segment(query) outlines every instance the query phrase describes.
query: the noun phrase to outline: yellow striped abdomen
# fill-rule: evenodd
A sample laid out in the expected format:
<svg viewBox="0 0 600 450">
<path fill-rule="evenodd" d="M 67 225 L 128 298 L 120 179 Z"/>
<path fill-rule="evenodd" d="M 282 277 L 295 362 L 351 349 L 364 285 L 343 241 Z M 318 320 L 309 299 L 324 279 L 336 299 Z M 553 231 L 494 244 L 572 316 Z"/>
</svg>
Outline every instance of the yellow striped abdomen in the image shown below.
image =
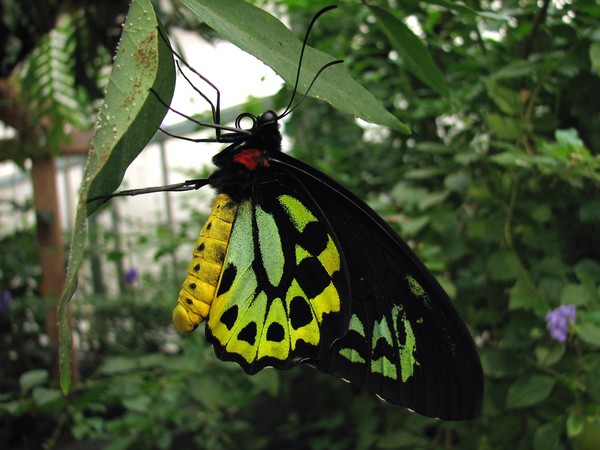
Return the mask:
<svg viewBox="0 0 600 450">
<path fill-rule="evenodd" d="M 194 248 L 192 260 L 188 269 L 188 274 L 184 282 L 172 315 L 172 320 L 179 333 L 191 332 L 201 322 L 206 318 L 209 312 L 221 274 L 233 223 L 235 219 L 238 205 L 225 194 L 219 194 L 214 203 L 210 214 L 200 233 Z"/>
</svg>

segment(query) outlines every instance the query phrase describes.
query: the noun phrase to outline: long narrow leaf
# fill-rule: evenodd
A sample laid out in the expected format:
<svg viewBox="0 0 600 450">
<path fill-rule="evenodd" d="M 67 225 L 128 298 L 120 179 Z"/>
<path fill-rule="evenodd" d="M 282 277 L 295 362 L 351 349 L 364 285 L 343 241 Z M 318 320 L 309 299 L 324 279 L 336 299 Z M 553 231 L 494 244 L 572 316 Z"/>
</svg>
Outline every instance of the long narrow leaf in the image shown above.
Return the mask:
<svg viewBox="0 0 600 450">
<path fill-rule="evenodd" d="M 449 91 L 444 78 L 440 71 L 439 71 L 427 49 L 416 35 L 401 21 L 384 9 L 374 6 L 368 6 L 376 17 L 381 28 L 388 37 L 390 43 L 394 49 L 400 56 L 406 65 L 407 69 L 420 80 L 442 96 L 449 96 Z"/>
<path fill-rule="evenodd" d="M 149 0 L 134 0 L 131 5 L 115 60 L 104 103 L 101 109 L 88 158 L 80 191 L 70 251 L 66 286 L 59 304 L 59 315 L 61 387 L 66 394 L 69 390 L 71 382 L 70 370 L 72 345 L 71 330 L 67 316 L 67 306 L 77 286 L 77 271 L 82 261 L 87 234 L 87 217 L 97 208 L 86 206 L 87 197 L 111 193 L 120 185 L 126 169 L 153 136 L 166 112 L 165 108 L 149 89 L 153 89 L 167 104 L 171 100 L 174 87 L 174 67 L 172 54 L 158 33 L 159 22 Z"/>
<path fill-rule="evenodd" d="M 289 84 L 294 84 L 302 42 L 291 31 L 277 19 L 264 11 L 242 0 L 181 0 L 189 9 L 224 38 L 243 50 L 253 55 L 269 66 Z M 409 133 L 409 128 L 387 111 L 373 95 L 353 79 L 341 65 L 336 65 L 324 71 L 310 91 L 309 96 L 324 100 L 340 111 L 353 115 L 369 122 L 386 126 L 404 133 Z M 298 89 L 300 93 L 305 93 L 308 86 L 320 68 L 335 58 L 311 47 L 307 47 L 302 65 L 302 74 Z M 240 82 L 243 82 L 243 69 L 239 71 Z M 338 11 L 330 13 L 330 20 L 337 13 L 344 13 Z M 328 20 L 326 16 L 320 20 Z"/>
</svg>

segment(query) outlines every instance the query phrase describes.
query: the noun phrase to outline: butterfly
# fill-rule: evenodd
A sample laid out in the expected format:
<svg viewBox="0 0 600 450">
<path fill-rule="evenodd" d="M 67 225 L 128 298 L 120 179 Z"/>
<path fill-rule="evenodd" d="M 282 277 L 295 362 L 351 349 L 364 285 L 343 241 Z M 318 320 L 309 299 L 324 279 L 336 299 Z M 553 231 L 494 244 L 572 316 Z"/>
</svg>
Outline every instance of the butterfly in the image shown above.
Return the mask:
<svg viewBox="0 0 600 450">
<path fill-rule="evenodd" d="M 477 350 L 466 326 L 441 286 L 412 250 L 382 218 L 357 196 L 325 174 L 282 151 L 279 122 L 289 111 L 289 106 L 281 115 L 270 110 L 258 116 L 247 113 L 240 114 L 232 127 L 221 126 L 216 115 L 217 141 L 230 144 L 212 159 L 217 170 L 207 178 L 169 186 L 162 190 L 190 190 L 210 184 L 217 192 L 209 217 L 201 229 L 187 274 L 173 311 L 173 323 L 180 333 L 192 332 L 201 322 L 206 321 L 205 333 L 219 359 L 236 362 L 249 375 L 268 367 L 287 370 L 300 363 L 306 363 L 324 372 L 343 379 L 391 403 L 401 405 L 424 415 L 451 420 L 473 419 L 480 413 L 483 391 L 483 373 Z"/>
</svg>

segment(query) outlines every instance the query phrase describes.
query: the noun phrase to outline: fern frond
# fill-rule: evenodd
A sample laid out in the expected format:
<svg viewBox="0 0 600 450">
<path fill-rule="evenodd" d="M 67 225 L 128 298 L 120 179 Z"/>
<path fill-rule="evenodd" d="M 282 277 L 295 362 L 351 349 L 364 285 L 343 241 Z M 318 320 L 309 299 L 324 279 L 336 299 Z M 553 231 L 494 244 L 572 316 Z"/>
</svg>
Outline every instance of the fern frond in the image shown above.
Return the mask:
<svg viewBox="0 0 600 450">
<path fill-rule="evenodd" d="M 62 14 L 57 17 L 56 25 L 49 33 L 41 38 L 35 48 L 24 62 L 21 72 L 21 100 L 30 106 L 33 120 L 43 121 L 49 132 L 48 138 L 53 146 L 59 142 L 65 135 L 64 126 L 68 124 L 80 128 L 89 127 L 90 121 L 85 102 L 78 91 L 75 74 L 76 66 L 76 30 L 72 17 L 68 14 Z"/>
</svg>

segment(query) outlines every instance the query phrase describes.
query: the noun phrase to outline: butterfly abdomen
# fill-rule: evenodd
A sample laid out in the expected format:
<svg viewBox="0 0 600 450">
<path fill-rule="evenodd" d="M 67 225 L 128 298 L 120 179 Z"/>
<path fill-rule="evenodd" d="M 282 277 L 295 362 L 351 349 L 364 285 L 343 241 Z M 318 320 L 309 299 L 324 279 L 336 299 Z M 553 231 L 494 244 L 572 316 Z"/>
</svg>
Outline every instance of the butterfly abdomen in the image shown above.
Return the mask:
<svg viewBox="0 0 600 450">
<path fill-rule="evenodd" d="M 194 247 L 192 260 L 188 269 L 188 274 L 185 280 L 172 315 L 173 322 L 177 330 L 182 333 L 191 332 L 207 317 L 212 303 L 222 270 L 234 220 L 237 212 L 238 204 L 225 194 L 218 194 L 209 217 L 200 232 L 199 237 Z"/>
</svg>

